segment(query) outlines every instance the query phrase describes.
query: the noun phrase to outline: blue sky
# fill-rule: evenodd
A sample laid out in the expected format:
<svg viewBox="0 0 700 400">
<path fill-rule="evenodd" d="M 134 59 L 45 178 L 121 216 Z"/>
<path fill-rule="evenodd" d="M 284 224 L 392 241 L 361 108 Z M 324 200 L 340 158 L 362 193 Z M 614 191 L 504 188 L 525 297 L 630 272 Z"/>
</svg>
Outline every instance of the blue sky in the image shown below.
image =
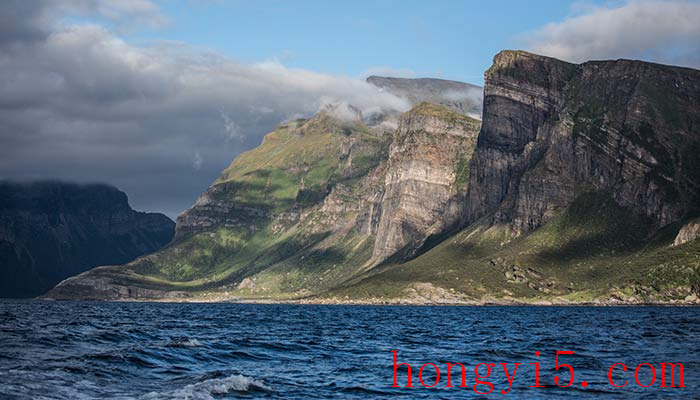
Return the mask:
<svg viewBox="0 0 700 400">
<path fill-rule="evenodd" d="M 244 63 L 276 60 L 288 67 L 302 68 L 325 73 L 359 76 L 379 67 L 412 71 L 418 76 L 440 77 L 481 84 L 484 70 L 488 67 L 494 54 L 502 49 L 522 47 L 517 35 L 535 30 L 549 22 L 558 21 L 574 13 L 581 3 L 548 0 L 528 1 L 358 1 L 352 2 L 330 1 L 198 1 L 177 2 L 162 0 L 157 3 L 170 22 L 160 28 L 131 32 L 125 36 L 136 44 L 146 44 L 150 41 L 166 39 L 209 48 Z"/>
</svg>

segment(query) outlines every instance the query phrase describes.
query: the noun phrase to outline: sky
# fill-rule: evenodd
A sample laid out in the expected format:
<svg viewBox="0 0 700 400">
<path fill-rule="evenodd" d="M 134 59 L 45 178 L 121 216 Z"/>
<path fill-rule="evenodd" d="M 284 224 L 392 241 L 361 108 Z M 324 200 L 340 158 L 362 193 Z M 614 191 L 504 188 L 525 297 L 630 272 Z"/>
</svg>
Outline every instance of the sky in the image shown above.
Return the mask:
<svg viewBox="0 0 700 400">
<path fill-rule="evenodd" d="M 176 3 L 166 1 L 158 3 L 173 22 L 161 30 L 133 35 L 133 39 L 146 43 L 164 37 L 198 46 L 208 47 L 228 57 L 250 63 L 272 59 L 292 68 L 301 68 L 327 73 L 359 77 L 374 73 L 391 73 L 395 75 L 439 77 L 480 84 L 494 54 L 501 49 L 516 46 L 513 35 L 538 28 L 547 22 L 559 20 L 570 13 L 570 8 L 563 1 L 494 1 L 486 2 L 464 1 L 403 1 L 344 2 L 340 1 L 232 1 Z M 495 21 L 500 29 L 494 29 Z M 488 6 L 477 6 L 480 2 Z"/>
<path fill-rule="evenodd" d="M 0 179 L 21 180 L 52 179 L 82 182 L 109 182 L 126 192 L 134 209 L 163 212 L 173 218 L 190 206 L 237 154 L 259 144 L 263 135 L 283 120 L 309 116 L 328 104 L 349 103 L 367 112 L 388 109 L 405 111 L 406 102 L 363 82 L 367 75 L 446 78 L 480 85 L 494 55 L 502 49 L 523 49 L 575 62 L 597 59 L 629 58 L 699 68 L 700 56 L 700 1 L 672 0 L 591 1 L 532 0 L 528 1 L 374 1 L 78 0 L 3 0 L 0 4 Z"/>
</svg>

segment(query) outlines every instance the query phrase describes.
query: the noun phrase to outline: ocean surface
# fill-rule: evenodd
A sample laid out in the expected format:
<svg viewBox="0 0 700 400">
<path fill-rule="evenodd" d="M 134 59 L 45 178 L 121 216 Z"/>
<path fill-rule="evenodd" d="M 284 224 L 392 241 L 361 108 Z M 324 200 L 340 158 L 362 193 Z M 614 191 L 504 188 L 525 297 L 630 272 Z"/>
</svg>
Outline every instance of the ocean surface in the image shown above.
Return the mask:
<svg viewBox="0 0 700 400">
<path fill-rule="evenodd" d="M 409 399 L 432 398 L 700 398 L 700 308 L 640 307 L 419 307 L 123 303 L 1 301 L 0 306 L 0 399 L 215 399 L 240 398 L 302 399 L 395 397 Z M 684 388 L 660 388 L 660 362 L 682 362 L 684 367 Z M 484 397 L 474 392 L 474 367 L 479 363 L 495 363 L 490 376 L 481 380 L 494 384 L 494 391 Z M 392 351 L 397 349 L 398 362 L 411 364 L 413 388 L 392 388 L 394 368 Z M 655 384 L 647 389 L 637 386 L 633 372 L 640 363 L 650 363 L 658 370 Z M 424 363 L 434 363 L 442 373 L 435 388 L 425 388 L 419 383 L 418 371 Z M 573 355 L 560 356 L 559 362 L 570 364 L 575 370 L 574 382 L 567 388 L 555 387 L 553 377 L 560 376 L 560 384 L 570 381 L 567 367 L 554 371 L 556 351 L 574 351 Z M 461 388 L 461 368 L 453 367 L 451 377 L 453 388 L 445 388 L 447 362 L 464 364 L 467 388 Z M 616 363 L 626 363 L 626 373 L 619 364 L 611 376 L 618 385 L 629 379 L 627 386 L 617 389 L 608 383 L 608 368 Z M 434 367 L 427 365 L 421 374 L 425 384 L 430 385 L 438 379 Z M 638 373 L 642 385 L 652 380 L 651 368 L 643 366 Z M 398 369 L 398 384 L 405 386 L 408 370 L 403 366 Z M 534 362 L 539 362 L 541 388 L 532 388 L 536 375 Z M 507 363 L 513 382 L 509 392 L 505 373 L 500 363 Z M 478 385 L 478 391 L 489 391 L 488 385 Z M 514 362 L 522 363 L 513 376 Z M 480 375 L 486 375 L 486 366 L 481 365 Z"/>
</svg>

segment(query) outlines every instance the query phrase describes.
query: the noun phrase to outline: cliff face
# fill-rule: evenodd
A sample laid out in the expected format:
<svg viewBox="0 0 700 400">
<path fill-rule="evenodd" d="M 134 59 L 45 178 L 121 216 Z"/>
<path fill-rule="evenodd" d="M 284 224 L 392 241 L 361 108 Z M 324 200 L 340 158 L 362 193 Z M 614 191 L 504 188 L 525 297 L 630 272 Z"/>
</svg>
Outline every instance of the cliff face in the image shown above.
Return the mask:
<svg viewBox="0 0 700 400">
<path fill-rule="evenodd" d="M 0 183 L 0 297 L 33 297 L 45 292 L 61 280 L 99 265 L 125 263 L 141 255 L 157 250 L 169 242 L 173 235 L 174 223 L 164 215 L 136 212 L 129 207 L 126 195 L 113 187 L 102 185 L 78 185 L 50 182 L 40 182 L 31 184 L 9 183 Z"/>
<path fill-rule="evenodd" d="M 652 219 L 659 228 L 698 213 L 700 188 L 700 137 L 697 132 L 700 121 L 700 71 L 627 60 L 592 62 L 576 65 L 523 52 L 503 51 L 495 57 L 493 66 L 486 72 L 483 124 L 472 164 L 467 220 L 474 221 L 486 215 L 492 223 L 507 222 L 517 234 L 533 230 L 560 214 L 577 196 L 590 191 L 607 191 L 618 203 Z"/>
<path fill-rule="evenodd" d="M 375 260 L 382 261 L 394 254 L 404 259 L 413 255 L 431 235 L 438 235 L 457 227 L 463 218 L 470 161 L 479 127 L 478 121 L 423 102 L 402 117 L 391 144 L 385 180 L 383 200 L 381 204 L 382 215 L 379 223 L 373 253 Z"/>
<path fill-rule="evenodd" d="M 696 219 L 687 223 L 680 229 L 673 242 L 673 246 L 679 246 L 686 243 L 694 241 L 700 237 L 700 219 Z"/>
</svg>

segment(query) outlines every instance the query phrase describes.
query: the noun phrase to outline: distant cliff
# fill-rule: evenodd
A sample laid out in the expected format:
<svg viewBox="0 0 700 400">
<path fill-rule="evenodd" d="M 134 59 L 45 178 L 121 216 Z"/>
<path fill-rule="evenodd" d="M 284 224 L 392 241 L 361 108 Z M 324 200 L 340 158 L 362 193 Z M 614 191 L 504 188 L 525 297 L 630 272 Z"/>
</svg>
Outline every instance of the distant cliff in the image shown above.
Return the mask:
<svg viewBox="0 0 700 400">
<path fill-rule="evenodd" d="M 449 80 L 430 78 L 399 78 L 391 77 L 371 76 L 367 78 L 367 82 L 397 96 L 407 99 L 414 105 L 425 102 L 446 107 L 459 113 L 473 117 L 480 118 L 482 107 L 482 87 L 471 84 Z"/>
<path fill-rule="evenodd" d="M 136 212 L 129 207 L 126 195 L 113 187 L 99 184 L 81 185 L 53 182 L 20 183 L 0 182 L 0 297 L 32 297 L 42 294 L 63 279 L 99 265 L 125 263 L 141 255 L 157 250 L 169 242 L 173 235 L 174 223 L 164 215 Z"/>
</svg>

